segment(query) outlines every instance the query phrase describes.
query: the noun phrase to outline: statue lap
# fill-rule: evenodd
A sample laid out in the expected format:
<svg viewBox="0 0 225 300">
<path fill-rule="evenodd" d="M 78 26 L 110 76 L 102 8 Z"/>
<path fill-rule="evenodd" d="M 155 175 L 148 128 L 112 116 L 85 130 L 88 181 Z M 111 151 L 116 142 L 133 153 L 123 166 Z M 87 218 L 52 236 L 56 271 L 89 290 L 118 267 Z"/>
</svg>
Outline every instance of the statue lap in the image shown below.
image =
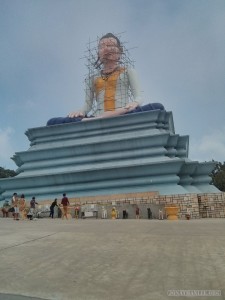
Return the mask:
<svg viewBox="0 0 225 300">
<path fill-rule="evenodd" d="M 124 114 L 126 114 L 139 113 L 148 111 L 157 110 L 165 110 L 164 106 L 160 103 L 150 103 L 145 105 L 136 107 L 135 109 Z M 67 117 L 55 117 L 57 118 L 52 118 L 47 122 L 47 126 L 57 125 L 61 124 L 70 123 L 74 123 L 82 121 L 82 118 L 80 117 L 73 118 Z M 90 117 L 93 118 L 93 116 Z"/>
</svg>

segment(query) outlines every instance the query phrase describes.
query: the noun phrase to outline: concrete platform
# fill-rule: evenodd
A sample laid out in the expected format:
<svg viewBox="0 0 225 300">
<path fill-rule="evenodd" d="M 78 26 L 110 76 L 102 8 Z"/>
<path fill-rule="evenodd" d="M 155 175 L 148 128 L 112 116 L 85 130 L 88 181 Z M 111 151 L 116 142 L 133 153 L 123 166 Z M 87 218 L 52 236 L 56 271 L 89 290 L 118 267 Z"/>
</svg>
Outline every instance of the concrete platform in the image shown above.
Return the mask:
<svg viewBox="0 0 225 300">
<path fill-rule="evenodd" d="M 168 221 L 150 220 L 102 220 L 90 219 L 82 220 L 40 219 L 36 221 L 18 221 L 0 218 L 0 300 L 48 299 L 61 300 L 105 300 L 116 299 L 120 300 L 137 299 L 143 300 L 174 299 L 167 294 L 172 290 L 221 290 L 221 296 L 207 297 L 175 297 L 175 299 L 225 299 L 225 219 L 212 219 Z"/>
</svg>

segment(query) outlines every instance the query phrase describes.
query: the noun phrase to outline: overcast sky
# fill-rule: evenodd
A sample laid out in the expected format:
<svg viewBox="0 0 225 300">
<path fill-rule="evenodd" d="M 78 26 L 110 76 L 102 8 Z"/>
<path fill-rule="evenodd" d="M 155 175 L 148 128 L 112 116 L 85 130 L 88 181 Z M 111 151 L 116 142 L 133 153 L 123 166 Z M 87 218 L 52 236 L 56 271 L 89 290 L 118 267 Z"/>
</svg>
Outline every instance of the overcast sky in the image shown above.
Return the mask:
<svg viewBox="0 0 225 300">
<path fill-rule="evenodd" d="M 206 161 L 212 160 L 225 161 L 225 0 L 78 0 L 0 0 L 0 103 L 1 107 L 0 130 L 0 167 L 16 169 L 16 164 L 9 158 L 16 152 L 27 150 L 30 144 L 24 133 L 28 128 L 45 126 L 47 120 L 56 116 L 64 116 L 80 107 L 84 100 L 84 77 L 87 72 L 83 58 L 89 40 L 93 41 L 107 32 L 122 33 L 121 40 L 126 43 L 126 48 L 134 48 L 130 52 L 139 76 L 145 102 L 162 102 L 167 110 L 173 112 L 176 133 L 190 136 L 190 147 L 189 158 L 193 160 Z"/>
</svg>

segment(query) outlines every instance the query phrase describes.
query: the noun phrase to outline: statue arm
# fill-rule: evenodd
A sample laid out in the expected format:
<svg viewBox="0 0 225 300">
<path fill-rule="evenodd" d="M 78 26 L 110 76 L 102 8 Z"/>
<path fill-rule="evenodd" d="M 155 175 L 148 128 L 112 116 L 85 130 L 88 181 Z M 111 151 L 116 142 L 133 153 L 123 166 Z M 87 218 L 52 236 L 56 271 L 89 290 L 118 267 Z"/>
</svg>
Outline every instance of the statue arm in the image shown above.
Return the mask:
<svg viewBox="0 0 225 300">
<path fill-rule="evenodd" d="M 93 82 L 93 77 L 89 78 L 86 78 L 85 81 L 85 102 L 83 106 L 80 110 L 73 112 L 72 112 L 67 116 L 71 118 L 78 117 L 83 117 L 88 113 L 91 111 L 94 97 Z"/>
<path fill-rule="evenodd" d="M 128 76 L 128 77 L 131 93 L 134 99 L 135 100 L 131 103 L 137 103 L 136 107 L 142 105 L 143 101 L 142 100 L 141 94 L 141 90 L 137 74 L 135 70 L 130 68 L 127 70 Z"/>
<path fill-rule="evenodd" d="M 85 115 L 91 111 L 92 109 L 93 102 L 94 98 L 94 78 L 92 77 L 90 78 L 86 78 L 85 81 L 85 102 L 83 106 L 82 111 L 84 114 Z"/>
</svg>

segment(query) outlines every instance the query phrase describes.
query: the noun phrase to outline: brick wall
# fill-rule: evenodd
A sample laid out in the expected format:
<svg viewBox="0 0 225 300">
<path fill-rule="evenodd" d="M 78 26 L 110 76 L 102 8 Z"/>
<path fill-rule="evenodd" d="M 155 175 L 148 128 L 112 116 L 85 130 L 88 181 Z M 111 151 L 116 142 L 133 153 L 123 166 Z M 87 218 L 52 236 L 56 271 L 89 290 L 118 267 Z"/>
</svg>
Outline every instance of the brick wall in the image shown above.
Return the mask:
<svg viewBox="0 0 225 300">
<path fill-rule="evenodd" d="M 179 206 L 179 218 L 183 220 L 188 211 L 191 215 L 191 218 L 195 219 L 208 217 L 209 218 L 225 218 L 225 193 L 203 194 L 193 194 L 171 195 L 163 196 L 158 194 L 158 192 L 146 192 L 144 193 L 125 194 L 98 196 L 92 197 L 78 198 L 70 199 L 70 202 L 82 205 L 88 203 L 95 203 L 101 205 L 105 205 L 110 208 L 117 205 L 118 208 L 125 207 L 130 212 L 130 216 L 134 216 L 134 208 L 137 204 L 139 207 L 143 218 L 147 218 L 147 208 L 149 207 L 153 208 L 153 213 L 157 218 L 157 213 L 156 209 L 167 206 Z"/>
</svg>

